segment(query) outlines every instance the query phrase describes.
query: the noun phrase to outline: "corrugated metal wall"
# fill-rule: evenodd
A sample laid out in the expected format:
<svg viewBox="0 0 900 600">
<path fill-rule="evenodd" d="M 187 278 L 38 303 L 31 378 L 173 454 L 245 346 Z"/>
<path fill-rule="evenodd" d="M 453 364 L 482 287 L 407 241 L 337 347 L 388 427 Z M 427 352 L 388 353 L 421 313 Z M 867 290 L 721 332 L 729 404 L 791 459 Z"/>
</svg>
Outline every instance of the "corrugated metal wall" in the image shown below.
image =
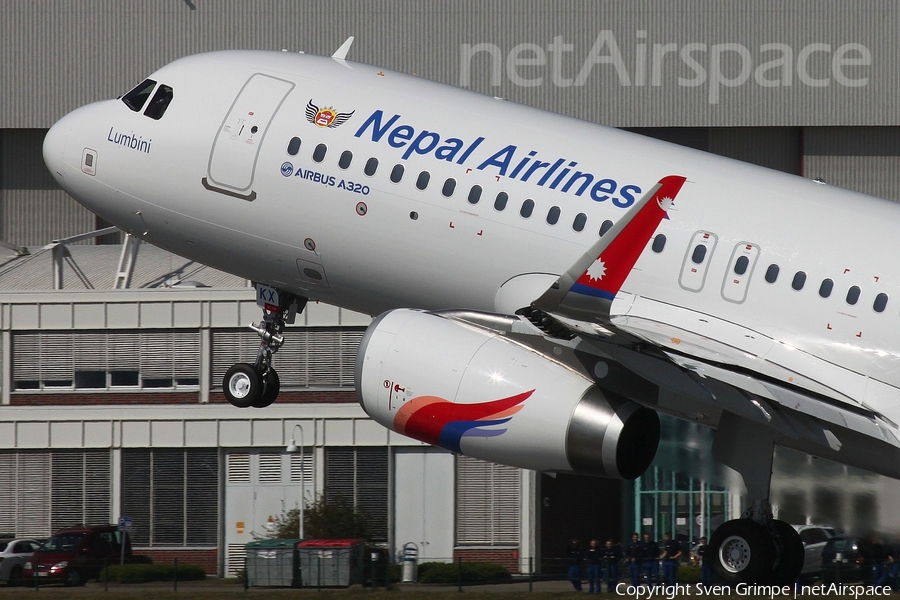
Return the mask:
<svg viewBox="0 0 900 600">
<path fill-rule="evenodd" d="M 895 93 L 900 75 L 893 66 L 900 49 L 900 14 L 890 0 L 793 0 L 760 0 L 750 3 L 724 3 L 719 0 L 490 0 L 255 0 L 142 0 L 138 3 L 113 0 L 7 0 L 3 3 L 2 40 L 4 55 L 0 70 L 5 95 L 0 127 L 46 127 L 69 110 L 93 100 L 117 96 L 162 64 L 189 53 L 226 48 L 290 49 L 330 55 L 348 35 L 358 36 L 349 58 L 434 79 L 610 125 L 631 127 L 700 126 L 900 125 L 900 95 Z"/>
<path fill-rule="evenodd" d="M 817 127 L 805 129 L 803 142 L 805 155 L 804 175 L 811 178 L 820 177 L 830 184 L 894 200 L 900 201 L 900 127 L 875 128 L 871 127 Z"/>
<path fill-rule="evenodd" d="M 0 129 L 0 239 L 19 245 L 33 246 L 46 244 L 52 240 L 90 231 L 95 228 L 95 216 L 61 190 L 51 177 L 43 162 L 41 148 L 45 131 L 34 129 Z"/>
</svg>

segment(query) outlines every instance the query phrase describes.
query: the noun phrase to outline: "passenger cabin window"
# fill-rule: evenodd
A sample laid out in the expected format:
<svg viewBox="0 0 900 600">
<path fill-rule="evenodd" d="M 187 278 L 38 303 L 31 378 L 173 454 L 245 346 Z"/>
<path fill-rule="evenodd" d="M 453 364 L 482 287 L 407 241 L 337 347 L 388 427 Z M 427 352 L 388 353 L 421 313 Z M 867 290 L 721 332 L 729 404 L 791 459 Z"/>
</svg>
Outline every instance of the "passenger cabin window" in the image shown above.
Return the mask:
<svg viewBox="0 0 900 600">
<path fill-rule="evenodd" d="M 694 264 L 702 264 L 706 256 L 707 250 L 707 246 L 702 244 L 698 244 L 694 249 L 691 256 L 691 259 Z"/>
<path fill-rule="evenodd" d="M 583 213 L 578 213 L 575 218 L 572 226 L 574 231 L 579 232 L 583 231 L 587 220 L 587 216 Z"/>
<path fill-rule="evenodd" d="M 132 111 L 139 112 L 143 107 L 157 83 L 154 80 L 146 79 L 122 97 L 122 100 Z"/>
<path fill-rule="evenodd" d="M 365 175 L 372 177 L 376 172 L 378 165 L 378 159 L 373 157 L 368 159 L 364 168 Z"/>
<path fill-rule="evenodd" d="M 613 224 L 614 223 L 610 220 L 605 220 L 601 225 L 599 232 L 599 234 L 601 237 L 608 231 L 612 228 Z"/>
<path fill-rule="evenodd" d="M 883 293 L 879 293 L 876 297 L 873 304 L 873 311 L 880 313 L 884 311 L 886 307 L 888 300 L 887 294 Z"/>
<path fill-rule="evenodd" d="M 297 137 L 293 137 L 289 142 L 287 149 L 287 153 L 292 156 L 296 156 L 298 153 L 301 146 L 301 138 Z"/>
<path fill-rule="evenodd" d="M 166 85 L 160 85 L 143 114 L 151 119 L 158 120 L 162 118 L 173 98 L 173 92 L 172 88 Z"/>
<path fill-rule="evenodd" d="M 501 192 L 497 194 L 494 204 L 494 209 L 498 211 L 502 211 L 506 208 L 509 196 L 506 192 Z"/>
<path fill-rule="evenodd" d="M 312 157 L 314 161 L 318 163 L 323 161 L 326 155 L 327 150 L 327 146 L 324 144 L 318 144 L 314 150 Z"/>
<path fill-rule="evenodd" d="M 749 257 L 741 255 L 735 262 L 733 270 L 736 275 L 744 275 L 746 272 L 749 265 Z"/>
<path fill-rule="evenodd" d="M 353 156 L 351 151 L 343 151 L 339 159 L 338 165 L 341 169 L 345 169 L 345 170 L 349 168 L 351 164 Z"/>
<path fill-rule="evenodd" d="M 828 298 L 831 294 L 833 289 L 833 280 L 825 278 L 822 282 L 819 289 L 819 293 L 820 297 L 824 298 Z"/>
<path fill-rule="evenodd" d="M 427 171 L 422 171 L 418 176 L 416 181 L 416 185 L 417 189 L 421 190 L 425 190 L 429 184 L 430 178 L 430 173 Z"/>
<path fill-rule="evenodd" d="M 847 304 L 851 305 L 855 305 L 858 301 L 860 296 L 860 288 L 857 286 L 851 286 L 847 293 L 846 300 Z"/>
<path fill-rule="evenodd" d="M 794 275 L 791 286 L 794 290 L 799 291 L 804 287 L 807 275 L 804 271 L 799 271 Z"/>
<path fill-rule="evenodd" d="M 403 164 L 396 164 L 393 168 L 390 175 L 390 181 L 394 183 L 399 183 L 402 179 L 405 170 Z"/>
<path fill-rule="evenodd" d="M 776 282 L 779 274 L 780 268 L 777 264 L 770 264 L 766 271 L 765 276 L 765 281 L 771 284 Z"/>
<path fill-rule="evenodd" d="M 552 206 L 548 212 L 546 220 L 548 224 L 553 225 L 557 224 L 560 217 L 561 209 L 557 206 Z"/>
<path fill-rule="evenodd" d="M 524 218 L 530 218 L 533 212 L 534 206 L 534 201 L 531 199 L 526 199 L 523 204 L 520 210 L 520 215 Z"/>
<path fill-rule="evenodd" d="M 474 185 L 470 190 L 468 195 L 467 200 L 470 204 L 474 205 L 478 203 L 481 197 L 482 193 L 482 187 L 478 185 Z"/>
<path fill-rule="evenodd" d="M 442 195 L 446 197 L 450 197 L 454 193 L 456 185 L 456 180 L 453 178 L 448 178 L 444 183 L 442 190 Z"/>
<path fill-rule="evenodd" d="M 661 253 L 665 246 L 667 239 L 664 234 L 659 234 L 654 238 L 651 249 L 656 253 Z"/>
</svg>

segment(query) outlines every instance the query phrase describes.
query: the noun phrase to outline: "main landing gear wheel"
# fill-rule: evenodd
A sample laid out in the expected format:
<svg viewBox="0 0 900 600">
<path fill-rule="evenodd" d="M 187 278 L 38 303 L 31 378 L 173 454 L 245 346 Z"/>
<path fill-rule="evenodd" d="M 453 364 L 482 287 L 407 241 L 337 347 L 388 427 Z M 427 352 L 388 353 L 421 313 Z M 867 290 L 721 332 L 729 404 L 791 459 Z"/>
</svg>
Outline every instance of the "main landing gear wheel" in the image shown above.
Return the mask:
<svg viewBox="0 0 900 600">
<path fill-rule="evenodd" d="M 223 379 L 223 390 L 228 401 L 234 406 L 241 408 L 251 407 L 264 392 L 262 379 L 254 366 L 246 363 L 239 363 L 232 366 L 226 373 Z"/>
<path fill-rule="evenodd" d="M 773 545 L 765 526 L 750 519 L 740 519 L 726 522 L 717 528 L 710 541 L 711 553 L 714 560 L 713 570 L 720 580 L 726 584 L 734 586 L 740 583 L 761 583 L 767 581 L 772 573 L 773 555 Z"/>
<path fill-rule="evenodd" d="M 805 550 L 799 534 L 792 526 L 784 521 L 775 520 L 771 522 L 774 527 L 776 536 L 775 545 L 776 554 L 779 555 L 774 566 L 771 584 L 781 586 L 794 584 L 802 570 L 805 558 Z"/>
<path fill-rule="evenodd" d="M 280 379 L 272 364 L 272 357 L 284 343 L 283 332 L 287 324 L 293 323 L 297 312 L 301 312 L 307 303 L 307 299 L 260 284 L 255 284 L 257 292 L 257 303 L 263 310 L 263 320 L 258 324 L 252 323 L 248 326 L 258 335 L 261 340 L 256 360 L 253 364 L 239 363 L 232 366 L 226 373 L 223 380 L 223 390 L 228 401 L 235 407 L 244 408 L 250 407 L 265 408 L 275 401 L 280 391 Z"/>
</svg>

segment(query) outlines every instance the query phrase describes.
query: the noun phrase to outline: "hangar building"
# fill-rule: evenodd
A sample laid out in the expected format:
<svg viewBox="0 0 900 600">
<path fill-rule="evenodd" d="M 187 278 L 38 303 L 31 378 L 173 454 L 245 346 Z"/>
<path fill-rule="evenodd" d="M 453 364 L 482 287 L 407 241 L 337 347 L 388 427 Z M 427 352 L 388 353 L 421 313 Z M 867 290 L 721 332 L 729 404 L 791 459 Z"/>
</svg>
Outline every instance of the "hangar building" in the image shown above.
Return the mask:
<svg viewBox="0 0 900 600">
<path fill-rule="evenodd" d="M 0 65 L 0 239 L 12 247 L 0 264 L 0 480 L 15 502 L 0 505 L 0 532 L 43 537 L 63 525 L 133 516 L 136 547 L 160 560 L 175 556 L 203 564 L 210 573 L 227 574 L 240 564 L 243 544 L 267 532 L 269 518 L 317 496 L 343 494 L 372 517 L 375 537 L 395 552 L 408 540 L 419 544 L 422 559 L 488 558 L 521 570 L 552 563 L 570 537 L 621 537 L 630 530 L 671 531 L 693 538 L 741 512 L 741 496 L 727 475 L 704 474 L 702 455 L 694 475 L 678 468 L 681 450 L 665 446 L 651 473 L 633 484 L 583 478 L 554 478 L 457 457 L 388 432 L 367 419 L 354 400 L 352 363 L 356 345 L 371 316 L 311 304 L 277 357 L 284 390 L 276 406 L 243 412 L 224 403 L 219 384 L 227 365 L 253 355 L 256 340 L 245 324 L 260 318 L 247 282 L 144 246 L 130 270 L 119 233 L 82 238 L 108 226 L 58 189 L 43 165 L 40 150 L 44 132 L 65 113 L 91 101 L 121 95 L 157 67 L 183 55 L 223 48 L 258 48 L 329 55 L 350 35 L 357 37 L 349 58 L 666 140 L 895 200 L 900 199 L 900 82 L 894 64 L 900 15 L 887 0 L 724 3 L 707 0 L 584 0 L 573 2 L 444 0 L 302 1 L 148 0 L 135 4 L 104 0 L 7 0 L 1 25 L 7 58 Z M 850 529 L 870 517 L 889 529 L 900 525 L 881 499 L 894 492 L 894 482 L 837 467 L 840 488 L 820 485 L 836 467 L 782 452 L 777 456 L 773 500 L 789 520 L 827 520 Z M 304 453 L 287 454 L 283 447 L 302 435 Z M 673 440 L 695 434 L 672 424 Z M 711 434 L 698 432 L 701 450 Z"/>
</svg>

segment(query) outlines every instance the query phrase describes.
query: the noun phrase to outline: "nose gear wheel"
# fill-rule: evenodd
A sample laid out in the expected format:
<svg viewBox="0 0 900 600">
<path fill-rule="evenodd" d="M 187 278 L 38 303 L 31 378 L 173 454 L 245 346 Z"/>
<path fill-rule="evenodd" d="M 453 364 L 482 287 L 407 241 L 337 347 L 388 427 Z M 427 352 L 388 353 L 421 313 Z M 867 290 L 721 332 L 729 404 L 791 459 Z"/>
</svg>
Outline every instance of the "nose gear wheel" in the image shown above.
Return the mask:
<svg viewBox="0 0 900 600">
<path fill-rule="evenodd" d="M 263 318 L 259 324 L 251 323 L 248 327 L 260 336 L 260 344 L 255 363 L 237 363 L 227 371 L 223 379 L 223 391 L 229 403 L 240 408 L 254 407 L 265 408 L 274 402 L 280 392 L 280 379 L 272 364 L 272 357 L 284 343 L 283 333 L 287 323 L 292 323 L 297 313 L 305 307 L 307 299 L 270 288 L 266 289 L 277 294 L 278 304 L 260 303 L 263 308 Z"/>
</svg>

